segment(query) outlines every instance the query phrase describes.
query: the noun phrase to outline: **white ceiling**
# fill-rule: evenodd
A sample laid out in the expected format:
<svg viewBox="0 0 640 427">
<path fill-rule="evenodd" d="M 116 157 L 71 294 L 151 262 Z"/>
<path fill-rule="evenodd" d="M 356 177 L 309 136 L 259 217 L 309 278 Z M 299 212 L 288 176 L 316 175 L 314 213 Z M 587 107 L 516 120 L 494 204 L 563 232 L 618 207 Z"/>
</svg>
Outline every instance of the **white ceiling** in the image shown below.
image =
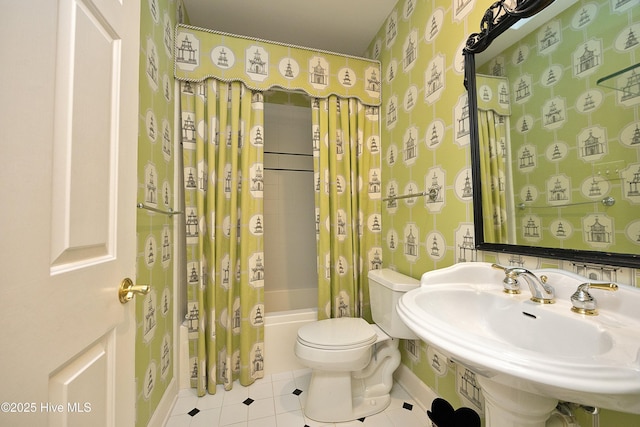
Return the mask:
<svg viewBox="0 0 640 427">
<path fill-rule="evenodd" d="M 398 0 L 325 0 L 313 2 L 309 0 L 183 0 L 190 20 L 191 25 L 225 32 L 318 49 L 359 56 L 363 55 L 374 37 Z"/>
</svg>

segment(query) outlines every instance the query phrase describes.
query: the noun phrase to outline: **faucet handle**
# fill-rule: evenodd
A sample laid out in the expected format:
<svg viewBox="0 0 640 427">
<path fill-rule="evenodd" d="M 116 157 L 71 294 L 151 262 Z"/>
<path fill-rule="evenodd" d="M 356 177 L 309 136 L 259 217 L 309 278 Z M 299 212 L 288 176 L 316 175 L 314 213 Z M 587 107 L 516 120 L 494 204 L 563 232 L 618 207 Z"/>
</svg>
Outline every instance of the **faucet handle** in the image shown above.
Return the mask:
<svg viewBox="0 0 640 427">
<path fill-rule="evenodd" d="M 520 294 L 521 292 L 519 283 L 516 279 L 517 275 L 511 268 L 500 265 L 495 263 L 491 265 L 492 268 L 504 271 L 505 277 L 503 280 L 504 289 L 503 291 L 508 294 Z"/>
<path fill-rule="evenodd" d="M 589 292 L 590 288 L 610 291 L 614 291 L 618 290 L 618 285 L 614 283 L 593 283 L 587 282 L 580 285 L 571 297 L 571 301 L 574 306 L 570 309 L 574 312 L 586 315 L 598 315 L 597 306 L 597 301 Z"/>
<path fill-rule="evenodd" d="M 501 270 L 505 271 L 507 268 L 507 267 L 494 263 L 490 265 L 492 268 Z"/>
</svg>

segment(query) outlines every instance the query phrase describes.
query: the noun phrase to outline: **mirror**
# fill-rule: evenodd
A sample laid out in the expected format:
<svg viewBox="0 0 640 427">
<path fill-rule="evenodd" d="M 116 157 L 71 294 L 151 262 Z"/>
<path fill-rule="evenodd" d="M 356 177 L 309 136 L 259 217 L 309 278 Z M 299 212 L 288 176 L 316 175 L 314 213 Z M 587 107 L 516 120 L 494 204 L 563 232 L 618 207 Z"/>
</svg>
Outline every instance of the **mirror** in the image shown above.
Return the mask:
<svg viewBox="0 0 640 427">
<path fill-rule="evenodd" d="M 473 198 L 476 247 L 483 250 L 571 260 L 578 262 L 640 267 L 640 66 L 640 21 L 631 12 L 637 0 L 594 0 L 587 2 L 572 0 L 499 0 L 487 10 L 480 24 L 480 32 L 471 34 L 464 49 L 465 65 L 465 82 L 468 92 L 473 184 Z"/>
</svg>

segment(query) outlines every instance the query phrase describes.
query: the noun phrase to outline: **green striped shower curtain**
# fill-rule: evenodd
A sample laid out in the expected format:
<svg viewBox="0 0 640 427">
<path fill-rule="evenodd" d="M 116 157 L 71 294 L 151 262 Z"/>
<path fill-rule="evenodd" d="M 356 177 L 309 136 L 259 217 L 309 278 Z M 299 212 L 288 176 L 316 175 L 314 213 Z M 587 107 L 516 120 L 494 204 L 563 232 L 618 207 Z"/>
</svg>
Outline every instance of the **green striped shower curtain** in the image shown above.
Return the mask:
<svg viewBox="0 0 640 427">
<path fill-rule="evenodd" d="M 216 384 L 224 384 L 225 389 L 230 389 L 237 378 L 242 385 L 248 385 L 258 378 L 263 377 L 264 323 L 263 287 L 264 283 L 263 246 L 263 100 L 261 92 L 253 93 L 240 82 L 226 83 L 210 79 L 204 82 L 181 82 L 181 118 L 183 153 L 186 233 L 187 283 L 187 322 L 189 326 L 189 348 L 192 386 L 197 388 L 199 396 L 216 391 Z"/>
<path fill-rule="evenodd" d="M 312 99 L 312 114 L 317 244 L 318 260 L 318 315 L 319 319 L 335 317 L 362 317 L 371 321 L 369 302 L 367 274 L 369 270 L 380 268 L 382 263 L 380 241 L 381 226 L 380 217 L 380 150 L 378 108 L 364 105 L 356 99 L 344 99 L 331 95 L 328 99 Z"/>
</svg>

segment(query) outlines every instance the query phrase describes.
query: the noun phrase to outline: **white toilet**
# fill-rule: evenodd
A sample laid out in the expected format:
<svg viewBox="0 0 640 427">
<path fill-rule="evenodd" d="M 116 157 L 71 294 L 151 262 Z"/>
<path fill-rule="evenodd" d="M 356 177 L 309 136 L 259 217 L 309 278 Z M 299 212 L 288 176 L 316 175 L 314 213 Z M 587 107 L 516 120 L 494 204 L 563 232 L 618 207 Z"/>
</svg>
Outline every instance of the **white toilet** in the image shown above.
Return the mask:
<svg viewBox="0 0 640 427">
<path fill-rule="evenodd" d="M 419 286 L 420 281 L 388 269 L 369 271 L 369 291 L 372 316 L 375 324 L 370 324 L 362 318 L 335 318 L 317 321 L 302 327 L 298 330 L 295 354 L 302 364 L 311 368 L 312 373 L 303 413 L 309 418 L 321 422 L 341 422 L 354 420 L 383 411 L 389 405 L 394 372 L 400 363 L 400 352 L 398 348 L 398 338 L 419 339 L 400 320 L 396 311 L 396 303 L 404 293 Z"/>
</svg>

